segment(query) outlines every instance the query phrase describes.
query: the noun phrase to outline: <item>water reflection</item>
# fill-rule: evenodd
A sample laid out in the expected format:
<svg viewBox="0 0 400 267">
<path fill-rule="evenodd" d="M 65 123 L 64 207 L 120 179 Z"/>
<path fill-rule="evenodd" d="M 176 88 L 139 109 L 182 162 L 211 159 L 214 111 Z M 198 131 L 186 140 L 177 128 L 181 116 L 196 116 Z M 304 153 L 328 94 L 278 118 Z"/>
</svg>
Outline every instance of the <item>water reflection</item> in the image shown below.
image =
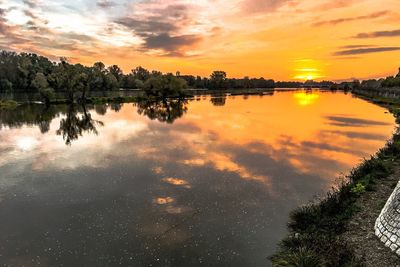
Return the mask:
<svg viewBox="0 0 400 267">
<path fill-rule="evenodd" d="M 30 126 L 37 125 L 42 133 L 48 132 L 50 123 L 58 114 L 63 112 L 65 106 L 54 106 L 46 107 L 43 105 L 24 105 L 12 110 L 0 109 L 0 131 L 3 127 L 18 128 L 25 126 Z"/>
<path fill-rule="evenodd" d="M 87 110 L 86 106 L 84 105 L 81 106 L 82 110 L 82 115 L 79 116 L 77 108 L 75 104 L 70 104 L 67 109 L 66 116 L 65 118 L 61 119 L 59 128 L 56 133 L 62 136 L 64 140 L 67 145 L 71 145 L 71 142 L 78 139 L 79 137 L 83 136 L 84 132 L 91 133 L 98 135 L 97 126 L 104 126 L 103 122 L 98 120 L 93 120 L 91 114 Z M 106 110 L 106 106 L 104 109 Z"/>
<path fill-rule="evenodd" d="M 187 106 L 188 100 L 182 99 L 165 99 L 161 101 L 151 100 L 142 100 L 136 103 L 137 111 L 140 115 L 144 115 L 153 120 L 157 120 L 160 122 L 173 123 L 177 119 L 183 116 L 187 111 Z"/>
<path fill-rule="evenodd" d="M 214 96 L 210 98 L 211 103 L 215 106 L 224 106 L 226 102 L 226 96 L 224 95 L 220 96 Z"/>
<path fill-rule="evenodd" d="M 299 105 L 304 106 L 311 105 L 315 103 L 318 99 L 319 98 L 319 94 L 314 92 L 310 90 L 308 90 L 304 92 L 297 92 L 293 94 L 294 98 L 297 100 Z"/>
<path fill-rule="evenodd" d="M 4 245 L 0 246 L 0 262 L 12 266 L 32 265 L 99 266 L 105 265 L 146 266 L 186 266 L 191 265 L 268 266 L 267 256 L 273 252 L 277 243 L 285 234 L 288 214 L 292 208 L 309 201 L 313 196 L 330 188 L 339 174 L 345 172 L 384 144 L 394 127 L 394 119 L 381 108 L 348 95 L 314 92 L 319 98 L 312 103 L 303 106 L 293 94 L 300 92 L 278 92 L 271 96 L 230 96 L 215 100 L 208 96 L 202 96 L 198 101 L 144 102 L 134 104 L 83 106 L 61 106 L 46 111 L 42 106 L 19 107 L 15 112 L 0 111 L 0 218 L 0 239 Z M 73 146 L 64 145 L 69 139 Z"/>
</svg>

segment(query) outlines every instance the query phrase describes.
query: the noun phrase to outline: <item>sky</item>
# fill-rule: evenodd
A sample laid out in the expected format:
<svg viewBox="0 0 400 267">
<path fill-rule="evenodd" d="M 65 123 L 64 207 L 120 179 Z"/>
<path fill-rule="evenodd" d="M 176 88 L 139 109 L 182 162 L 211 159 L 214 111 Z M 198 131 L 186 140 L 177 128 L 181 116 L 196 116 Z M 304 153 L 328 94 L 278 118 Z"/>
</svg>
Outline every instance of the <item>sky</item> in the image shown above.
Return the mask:
<svg viewBox="0 0 400 267">
<path fill-rule="evenodd" d="M 71 62 L 91 65 L 99 60 L 108 65 L 117 64 L 127 73 L 133 68 L 140 65 L 146 68 L 168 72 L 207 76 L 214 70 L 225 70 L 229 77 L 261 77 L 279 80 L 346 80 L 375 78 L 396 74 L 400 64 L 400 0 L 228 0 L 86 0 L 63 1 L 57 0 L 0 0 L 0 49 L 22 52 L 34 52 L 55 60 L 60 57 L 67 57 Z"/>
</svg>

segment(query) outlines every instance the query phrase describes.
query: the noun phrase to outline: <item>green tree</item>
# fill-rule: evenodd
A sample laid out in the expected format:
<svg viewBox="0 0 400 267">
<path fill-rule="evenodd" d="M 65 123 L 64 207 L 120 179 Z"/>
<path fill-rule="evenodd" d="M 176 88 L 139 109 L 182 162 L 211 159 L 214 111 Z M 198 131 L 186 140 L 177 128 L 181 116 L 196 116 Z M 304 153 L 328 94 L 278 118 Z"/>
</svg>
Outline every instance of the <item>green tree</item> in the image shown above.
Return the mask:
<svg viewBox="0 0 400 267">
<path fill-rule="evenodd" d="M 117 79 L 118 83 L 120 83 L 123 77 L 123 73 L 119 66 L 115 65 L 111 65 L 113 66 L 109 66 L 107 70 L 111 74 Z"/>
<path fill-rule="evenodd" d="M 132 70 L 132 73 L 135 79 L 140 79 L 138 80 L 144 81 L 148 80 L 150 77 L 150 72 L 146 69 L 140 66 L 139 66 Z"/>
<path fill-rule="evenodd" d="M 38 91 L 42 99 L 44 99 L 46 106 L 49 106 L 50 104 L 51 99 L 55 98 L 54 97 L 54 91 L 53 89 L 49 87 L 49 84 L 46 77 L 43 73 L 39 72 L 40 73 L 37 73 L 34 79 L 30 85 Z"/>
<path fill-rule="evenodd" d="M 11 92 L 13 88 L 13 84 L 7 79 L 0 79 L 0 92 Z"/>
<path fill-rule="evenodd" d="M 109 73 L 104 76 L 104 84 L 105 88 L 109 90 L 113 90 L 118 89 L 119 84 L 117 78 L 111 73 Z"/>
<path fill-rule="evenodd" d="M 104 72 L 105 70 L 105 64 L 101 62 L 96 62 L 95 64 L 94 62 L 93 68 L 98 71 L 100 72 Z"/>
<path fill-rule="evenodd" d="M 171 74 L 163 75 L 162 76 L 152 77 L 145 82 L 143 88 L 147 95 L 160 97 L 164 98 L 169 97 L 182 97 L 184 94 L 184 90 L 186 87 L 186 82 L 182 79 L 175 76 Z"/>
</svg>

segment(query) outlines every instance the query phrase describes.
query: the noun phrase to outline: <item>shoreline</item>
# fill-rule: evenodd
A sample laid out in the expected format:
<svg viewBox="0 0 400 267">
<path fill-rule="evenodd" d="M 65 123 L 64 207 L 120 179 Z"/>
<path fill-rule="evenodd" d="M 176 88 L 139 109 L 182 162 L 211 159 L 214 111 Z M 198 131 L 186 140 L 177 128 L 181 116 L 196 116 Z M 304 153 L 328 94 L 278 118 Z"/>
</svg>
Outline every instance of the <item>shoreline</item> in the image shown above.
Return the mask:
<svg viewBox="0 0 400 267">
<path fill-rule="evenodd" d="M 352 93 L 358 97 L 383 107 L 393 114 L 396 120 L 396 127 L 393 135 L 386 145 L 373 156 L 354 168 L 347 177 L 348 182 L 342 182 L 337 189 L 330 190 L 325 197 L 315 202 L 298 208 L 292 211 L 288 225 L 289 235 L 281 241 L 278 251 L 269 258 L 274 266 L 400 266 L 400 258 L 388 248 L 375 236 L 374 223 L 386 202 L 396 186 L 400 172 L 400 99 L 389 98 L 368 94 L 368 92 L 357 91 Z"/>
<path fill-rule="evenodd" d="M 200 96 L 208 95 L 221 97 L 222 96 L 246 96 L 255 95 L 266 96 L 274 94 L 275 92 L 296 91 L 304 90 L 305 91 L 315 90 L 327 92 L 347 91 L 340 89 L 333 90 L 321 88 L 315 88 L 311 89 L 305 88 L 251 88 L 247 89 L 243 88 L 243 89 L 216 90 L 200 89 L 184 89 L 185 95 L 180 98 L 187 99 L 191 99 Z M 155 101 L 160 99 L 150 96 L 146 97 L 143 90 L 133 90 L 111 91 L 104 92 L 106 94 L 114 94 L 120 92 L 126 93 L 131 92 L 134 94 L 130 95 L 116 95 L 90 96 L 86 97 L 85 103 L 90 104 L 122 103 L 131 103 L 146 100 Z M 31 94 L 30 99 L 21 101 L 10 99 L 0 99 L 0 109 L 13 109 L 20 105 L 35 104 L 45 104 L 36 96 Z M 67 98 L 60 97 L 50 100 L 50 105 L 67 104 L 72 103 Z M 170 99 L 175 99 L 180 97 L 167 97 Z M 76 99 L 73 103 L 79 103 Z M 96 90 L 95 93 L 99 93 Z"/>
</svg>

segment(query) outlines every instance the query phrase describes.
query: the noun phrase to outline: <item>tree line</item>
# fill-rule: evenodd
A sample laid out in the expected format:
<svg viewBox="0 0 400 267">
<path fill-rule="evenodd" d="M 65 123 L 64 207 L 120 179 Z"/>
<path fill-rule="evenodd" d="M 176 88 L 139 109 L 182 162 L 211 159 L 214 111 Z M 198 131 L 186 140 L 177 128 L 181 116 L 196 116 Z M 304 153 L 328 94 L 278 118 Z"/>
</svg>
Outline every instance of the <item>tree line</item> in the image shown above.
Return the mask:
<svg viewBox="0 0 400 267">
<path fill-rule="evenodd" d="M 360 83 L 358 88 L 366 90 L 371 89 L 393 88 L 400 88 L 400 67 L 397 75 L 393 76 L 389 76 L 385 78 L 379 79 L 373 79 L 365 80 Z"/>
<path fill-rule="evenodd" d="M 382 86 L 385 87 L 400 87 L 400 67 L 399 69 L 399 73 L 395 76 L 390 76 L 383 80 L 382 82 Z"/>
<path fill-rule="evenodd" d="M 106 67 L 104 63 L 98 61 L 91 66 L 85 66 L 81 64 L 71 64 L 65 57 L 56 62 L 45 57 L 32 53 L 18 53 L 1 50 L 0 55 L 0 92 L 12 93 L 16 92 L 33 93 L 38 93 L 47 105 L 57 94 L 62 93 L 68 101 L 84 101 L 90 91 L 111 91 L 121 89 L 142 89 L 149 95 L 157 97 L 183 96 L 185 88 L 216 90 L 235 89 L 268 88 L 300 88 L 305 86 L 312 87 L 321 87 L 336 88 L 336 84 L 328 81 L 316 82 L 312 81 L 302 82 L 286 82 L 282 81 L 276 82 L 272 79 L 258 78 L 228 78 L 226 72 L 218 70 L 213 72 L 209 77 L 204 77 L 189 75 L 183 75 L 179 72 L 165 74 L 157 70 L 150 71 L 140 66 L 133 69 L 126 75 L 119 66 L 113 65 Z M 397 84 L 392 81 L 399 78 L 388 79 L 388 85 Z"/>
<path fill-rule="evenodd" d="M 109 91 L 116 90 L 120 88 L 137 88 L 146 90 L 149 94 L 162 96 L 169 95 L 173 95 L 186 87 L 186 82 L 182 79 L 171 74 L 166 74 L 156 71 L 149 71 L 141 67 L 137 67 L 127 74 L 123 73 L 120 67 L 114 65 L 107 67 L 101 62 L 97 62 L 91 67 L 85 66 L 81 64 L 70 64 L 66 58 L 60 58 L 59 62 L 52 62 L 48 58 L 31 53 L 19 53 L 4 51 L 0 51 L 0 92 L 12 92 L 39 93 L 47 104 L 50 102 L 56 92 L 65 94 L 66 99 L 73 101 L 78 96 L 78 100 L 84 101 L 89 91 Z"/>
</svg>

